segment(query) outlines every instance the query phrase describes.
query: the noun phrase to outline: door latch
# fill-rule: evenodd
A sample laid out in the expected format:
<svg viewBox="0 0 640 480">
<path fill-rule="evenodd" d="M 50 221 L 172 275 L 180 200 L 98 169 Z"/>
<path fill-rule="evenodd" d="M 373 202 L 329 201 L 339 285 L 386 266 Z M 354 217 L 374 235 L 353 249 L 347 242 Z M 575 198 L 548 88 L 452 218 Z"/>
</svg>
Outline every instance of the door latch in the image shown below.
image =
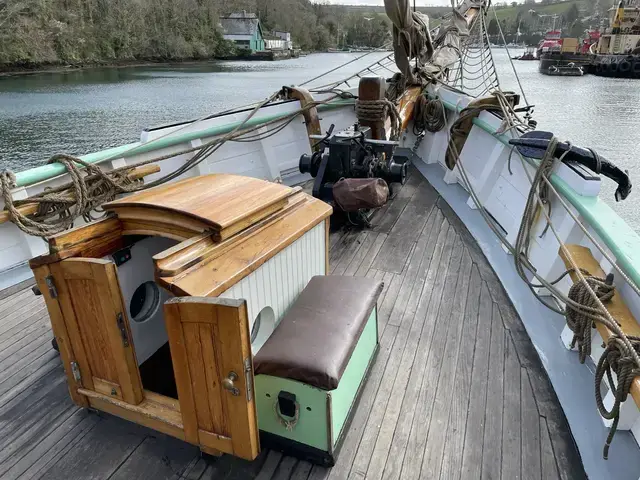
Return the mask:
<svg viewBox="0 0 640 480">
<path fill-rule="evenodd" d="M 123 345 L 124 347 L 128 347 L 129 343 L 123 314 L 121 312 L 117 314 L 116 319 L 118 328 L 119 328 L 122 339 Z"/>
<path fill-rule="evenodd" d="M 246 386 L 246 391 L 247 403 L 252 401 L 252 371 L 251 358 L 247 357 L 244 361 L 244 370 Z"/>
</svg>

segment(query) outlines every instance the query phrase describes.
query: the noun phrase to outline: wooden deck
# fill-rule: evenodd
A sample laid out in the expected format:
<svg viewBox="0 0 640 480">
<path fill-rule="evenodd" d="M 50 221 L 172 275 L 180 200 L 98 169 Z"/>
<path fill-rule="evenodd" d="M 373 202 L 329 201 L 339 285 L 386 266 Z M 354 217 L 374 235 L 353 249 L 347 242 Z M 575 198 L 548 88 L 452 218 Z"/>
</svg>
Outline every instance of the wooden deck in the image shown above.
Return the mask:
<svg viewBox="0 0 640 480">
<path fill-rule="evenodd" d="M 385 287 L 380 302 L 380 350 L 335 466 L 331 471 L 265 449 L 254 463 L 225 456 L 214 460 L 201 458 L 196 447 L 114 417 L 81 410 L 71 403 L 59 357 L 49 344 L 52 337 L 44 301 L 27 289 L 0 293 L 0 478 L 95 479 L 315 479 L 363 478 L 378 479 L 521 479 L 584 478 L 585 474 L 562 411 L 533 346 L 499 282 L 466 229 L 428 183 L 415 173 L 396 197 L 375 219 L 371 230 L 345 230 L 331 234 L 331 266 L 333 274 L 373 276 L 384 281 Z"/>
</svg>

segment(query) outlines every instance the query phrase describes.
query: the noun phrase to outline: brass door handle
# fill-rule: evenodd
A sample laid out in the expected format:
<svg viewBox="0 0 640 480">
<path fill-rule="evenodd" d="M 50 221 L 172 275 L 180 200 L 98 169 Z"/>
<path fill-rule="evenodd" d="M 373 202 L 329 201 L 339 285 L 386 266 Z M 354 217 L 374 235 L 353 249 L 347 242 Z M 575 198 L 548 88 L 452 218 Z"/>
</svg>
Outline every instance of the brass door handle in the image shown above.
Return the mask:
<svg viewBox="0 0 640 480">
<path fill-rule="evenodd" d="M 222 387 L 230 392 L 235 396 L 238 396 L 240 393 L 239 389 L 235 386 L 234 382 L 238 379 L 238 375 L 233 371 L 228 374 L 228 376 L 222 380 Z"/>
</svg>

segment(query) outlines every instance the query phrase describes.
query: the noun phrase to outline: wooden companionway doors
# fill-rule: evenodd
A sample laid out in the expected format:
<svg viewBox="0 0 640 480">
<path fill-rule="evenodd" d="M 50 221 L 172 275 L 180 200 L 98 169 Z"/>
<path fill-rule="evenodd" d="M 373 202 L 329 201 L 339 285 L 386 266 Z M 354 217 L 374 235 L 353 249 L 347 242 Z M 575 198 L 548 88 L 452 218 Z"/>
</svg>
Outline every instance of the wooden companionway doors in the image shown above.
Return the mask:
<svg viewBox="0 0 640 480">
<path fill-rule="evenodd" d="M 45 297 L 50 314 L 53 327 L 70 382 L 72 396 L 77 403 L 86 406 L 86 400 L 77 394 L 77 388 L 82 388 L 115 398 L 135 406 L 143 400 L 142 386 L 125 310 L 123 304 L 114 263 L 107 260 L 91 258 L 71 258 L 35 269 L 36 278 L 40 289 Z"/>
<path fill-rule="evenodd" d="M 180 297 L 169 300 L 165 305 L 165 316 L 177 387 L 184 424 L 185 439 L 191 443 L 199 444 L 204 451 L 211 450 L 227 453 L 251 460 L 259 454 L 259 444 L 250 338 L 245 301 L 202 297 Z"/>
<path fill-rule="evenodd" d="M 33 268 L 38 285 L 45 298 L 67 376 L 71 395 L 78 405 L 97 408 L 177 437 L 199 446 L 206 452 L 216 454 L 221 452 L 252 460 L 259 454 L 259 439 L 254 397 L 253 370 L 246 305 L 244 301 L 210 298 L 184 297 L 172 299 L 165 304 L 165 319 L 179 401 L 143 389 L 128 320 L 123 303 L 115 264 L 108 260 L 88 258 L 72 258 Z"/>
</svg>

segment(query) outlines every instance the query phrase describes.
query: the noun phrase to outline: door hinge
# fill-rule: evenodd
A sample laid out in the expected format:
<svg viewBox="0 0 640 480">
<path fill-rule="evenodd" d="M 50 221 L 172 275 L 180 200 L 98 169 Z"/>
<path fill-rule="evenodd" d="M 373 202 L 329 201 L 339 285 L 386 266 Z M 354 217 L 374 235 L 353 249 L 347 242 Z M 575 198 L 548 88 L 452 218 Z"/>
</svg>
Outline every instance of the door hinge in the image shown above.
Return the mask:
<svg viewBox="0 0 640 480">
<path fill-rule="evenodd" d="M 120 331 L 120 332 L 122 339 L 123 344 L 124 348 L 129 346 L 129 342 L 123 314 L 121 312 L 116 315 L 116 317 L 117 325 Z"/>
<path fill-rule="evenodd" d="M 253 394 L 252 389 L 253 384 L 252 377 L 252 369 L 251 358 L 247 357 L 244 361 L 244 371 L 246 386 L 246 393 L 247 401 L 251 403 Z"/>
<path fill-rule="evenodd" d="M 70 362 L 71 369 L 74 379 L 77 383 L 81 381 L 81 374 L 78 363 L 71 361 L 73 362 Z"/>
<path fill-rule="evenodd" d="M 47 286 L 50 296 L 54 299 L 58 297 L 58 293 L 52 276 L 48 276 L 46 277 L 45 278 L 45 282 Z"/>
</svg>

